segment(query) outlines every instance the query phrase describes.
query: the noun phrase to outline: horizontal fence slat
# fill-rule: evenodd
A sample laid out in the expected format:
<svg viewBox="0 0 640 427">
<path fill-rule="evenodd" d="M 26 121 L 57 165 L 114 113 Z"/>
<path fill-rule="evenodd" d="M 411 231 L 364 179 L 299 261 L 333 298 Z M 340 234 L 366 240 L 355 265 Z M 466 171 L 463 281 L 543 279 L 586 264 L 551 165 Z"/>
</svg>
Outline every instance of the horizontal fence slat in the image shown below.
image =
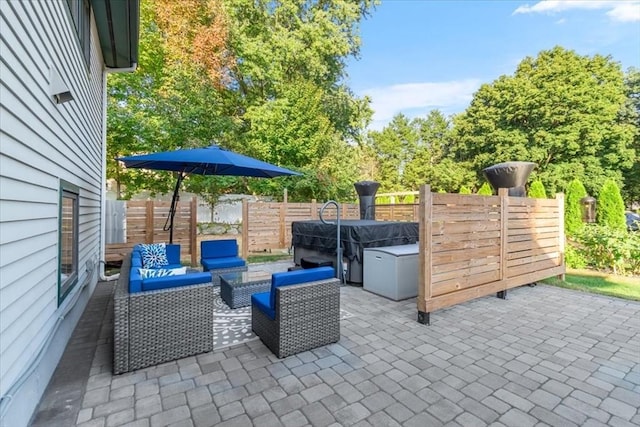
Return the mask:
<svg viewBox="0 0 640 427">
<path fill-rule="evenodd" d="M 494 270 L 475 274 L 472 276 L 462 276 L 438 282 L 433 284 L 433 296 L 438 296 L 453 292 L 487 284 L 488 283 L 494 282 L 500 278 L 500 271 L 496 269 Z"/>
</svg>

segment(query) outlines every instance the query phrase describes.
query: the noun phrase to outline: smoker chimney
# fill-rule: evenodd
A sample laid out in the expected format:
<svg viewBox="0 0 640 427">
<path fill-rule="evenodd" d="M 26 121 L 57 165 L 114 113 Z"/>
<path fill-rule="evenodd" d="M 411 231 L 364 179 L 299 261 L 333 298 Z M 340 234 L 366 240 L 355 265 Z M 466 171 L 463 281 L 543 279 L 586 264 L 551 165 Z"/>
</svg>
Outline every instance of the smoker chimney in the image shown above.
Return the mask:
<svg viewBox="0 0 640 427">
<path fill-rule="evenodd" d="M 508 196 L 521 197 L 526 197 L 525 185 L 529 176 L 536 164 L 531 162 L 503 162 L 483 169 L 483 173 L 491 185 L 497 192 L 499 188 L 508 188 Z"/>
<path fill-rule="evenodd" d="M 362 181 L 354 184 L 354 186 L 359 196 L 360 215 L 360 219 L 364 219 L 375 220 L 375 195 L 380 185 L 378 182 L 372 181 Z"/>
</svg>

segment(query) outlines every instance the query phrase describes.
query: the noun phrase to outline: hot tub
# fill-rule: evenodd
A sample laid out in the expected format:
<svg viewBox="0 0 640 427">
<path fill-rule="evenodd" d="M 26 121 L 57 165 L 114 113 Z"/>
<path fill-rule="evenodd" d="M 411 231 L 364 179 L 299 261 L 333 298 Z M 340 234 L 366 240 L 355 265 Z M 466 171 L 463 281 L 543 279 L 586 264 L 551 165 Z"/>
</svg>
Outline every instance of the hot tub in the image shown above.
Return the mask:
<svg viewBox="0 0 640 427">
<path fill-rule="evenodd" d="M 343 254 L 343 261 L 347 267 L 346 278 L 348 282 L 361 285 L 363 281 L 363 252 L 364 248 L 403 245 L 417 243 L 419 234 L 419 227 L 417 222 L 406 222 L 363 220 L 341 220 L 341 246 Z M 309 221 L 298 221 L 292 222 L 292 244 L 294 248 L 294 262 L 299 265 L 302 258 L 310 256 L 320 257 L 332 261 L 335 269 L 336 255 L 336 224 L 323 224 L 319 219 Z"/>
</svg>

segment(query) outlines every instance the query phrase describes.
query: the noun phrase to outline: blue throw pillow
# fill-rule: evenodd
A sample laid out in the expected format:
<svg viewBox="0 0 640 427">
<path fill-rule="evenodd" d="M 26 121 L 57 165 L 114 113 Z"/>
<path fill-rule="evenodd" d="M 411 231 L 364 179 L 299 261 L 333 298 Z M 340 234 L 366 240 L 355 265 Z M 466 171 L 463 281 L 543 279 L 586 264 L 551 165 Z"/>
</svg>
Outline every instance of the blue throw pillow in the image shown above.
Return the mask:
<svg viewBox="0 0 640 427">
<path fill-rule="evenodd" d="M 172 276 L 186 274 L 186 266 L 181 268 L 169 269 L 145 269 L 143 268 L 139 269 L 140 274 L 142 279 L 155 278 L 159 277 Z"/>
<path fill-rule="evenodd" d="M 162 268 L 163 266 L 170 265 L 167 258 L 166 247 L 165 243 L 161 243 L 157 244 L 140 244 L 141 251 L 143 268 L 147 269 L 150 268 Z"/>
</svg>

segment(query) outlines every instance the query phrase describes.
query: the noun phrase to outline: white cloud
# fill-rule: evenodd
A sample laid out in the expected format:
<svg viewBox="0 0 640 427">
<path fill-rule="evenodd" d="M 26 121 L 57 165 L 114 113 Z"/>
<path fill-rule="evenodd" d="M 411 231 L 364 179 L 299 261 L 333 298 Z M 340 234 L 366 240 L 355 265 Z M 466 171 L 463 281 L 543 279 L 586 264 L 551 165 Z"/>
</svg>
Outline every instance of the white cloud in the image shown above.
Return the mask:
<svg viewBox="0 0 640 427">
<path fill-rule="evenodd" d="M 528 4 L 518 7 L 512 14 L 537 13 L 547 13 L 551 14 L 569 10 L 606 10 L 606 13 L 612 20 L 622 22 L 635 22 L 640 21 L 640 1 L 635 0 L 602 1 L 592 0 L 542 0 L 532 6 Z"/>
<path fill-rule="evenodd" d="M 620 5 L 610 10 L 607 14 L 610 18 L 616 21 L 625 22 L 640 22 L 640 2 L 628 2 L 630 3 Z"/>
<path fill-rule="evenodd" d="M 426 115 L 430 110 L 439 109 L 445 113 L 459 112 L 465 109 L 471 100 L 474 92 L 480 87 L 481 81 L 474 79 L 468 79 L 459 81 L 441 82 L 412 83 L 400 84 L 384 87 L 373 88 L 362 91 L 362 95 L 368 95 L 372 100 L 371 106 L 374 111 L 373 122 L 370 128 L 375 129 L 380 129 L 398 113 L 402 113 L 410 117 L 422 114 Z"/>
</svg>

